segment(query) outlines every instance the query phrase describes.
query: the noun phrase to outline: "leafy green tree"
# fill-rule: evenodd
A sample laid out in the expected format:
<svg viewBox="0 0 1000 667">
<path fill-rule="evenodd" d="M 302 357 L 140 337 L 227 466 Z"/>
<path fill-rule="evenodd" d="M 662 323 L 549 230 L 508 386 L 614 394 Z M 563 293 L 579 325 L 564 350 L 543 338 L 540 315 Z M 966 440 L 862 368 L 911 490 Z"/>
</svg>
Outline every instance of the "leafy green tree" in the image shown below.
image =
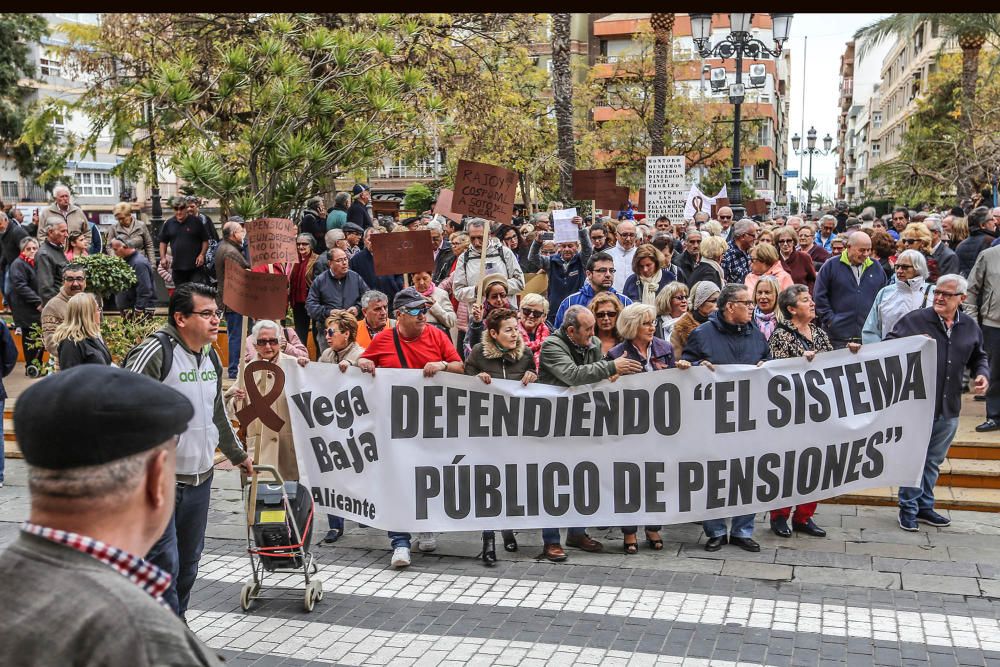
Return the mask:
<svg viewBox="0 0 1000 667">
<path fill-rule="evenodd" d="M 418 214 L 429 209 L 434 197 L 432 191 L 425 185 L 421 183 L 415 183 L 407 187 L 404 193 L 404 199 L 402 203 L 402 208 L 408 211 L 412 211 Z"/>
<path fill-rule="evenodd" d="M 970 197 L 977 191 L 976 180 L 983 175 L 976 173 L 969 163 L 969 159 L 973 153 L 973 115 L 976 101 L 980 54 L 987 42 L 1000 47 L 1000 13 L 908 13 L 890 15 L 857 31 L 854 37 L 863 40 L 858 56 L 863 56 L 871 46 L 890 36 L 906 42 L 926 23 L 936 24 L 943 38 L 956 40 L 962 52 L 961 79 L 961 96 L 958 108 L 962 142 L 958 165 L 957 193 L 960 199 Z"/>
<path fill-rule="evenodd" d="M 100 26 L 82 26 L 72 32 L 66 60 L 88 76 L 92 83 L 77 105 L 95 122 L 81 147 L 92 150 L 101 134 L 110 134 L 114 149 L 134 145 L 122 169 L 128 172 L 151 174 L 151 158 L 145 149 L 151 137 L 198 194 L 219 199 L 225 216 L 232 210 L 246 216 L 287 215 L 309 197 L 331 191 L 336 175 L 361 171 L 398 147 L 400 138 L 414 130 L 427 87 L 423 72 L 407 62 L 405 37 L 413 26 L 394 15 L 241 14 L 106 14 Z"/>
</svg>

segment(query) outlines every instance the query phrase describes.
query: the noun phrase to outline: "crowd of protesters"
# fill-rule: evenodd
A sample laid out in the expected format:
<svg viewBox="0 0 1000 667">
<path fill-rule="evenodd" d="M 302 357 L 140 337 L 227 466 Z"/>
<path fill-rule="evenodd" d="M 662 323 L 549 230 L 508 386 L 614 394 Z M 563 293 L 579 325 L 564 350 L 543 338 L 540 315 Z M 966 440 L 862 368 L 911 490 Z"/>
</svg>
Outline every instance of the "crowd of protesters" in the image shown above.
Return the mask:
<svg viewBox="0 0 1000 667">
<path fill-rule="evenodd" d="M 637 373 L 736 364 L 760 365 L 771 359 L 801 357 L 810 362 L 819 354 L 919 333 L 939 340 L 935 412 L 921 487 L 899 489 L 899 526 L 917 531 L 917 522 L 945 527 L 950 520 L 934 511 L 933 491 L 940 465 L 955 434 L 963 390 L 985 395 L 988 419 L 977 430 L 1000 430 L 1000 246 L 996 242 L 1000 209 L 951 210 L 942 215 L 896 209 L 885 220 L 866 209 L 857 218 L 838 210 L 809 221 L 799 216 L 738 220 L 728 205 L 690 221 L 574 217 L 577 240 L 554 243 L 550 211 L 501 221 L 451 217 L 433 210 L 400 221 L 371 215 L 369 189 L 361 185 L 335 196 L 330 210 L 320 197 L 304 202 L 296 243 L 299 263 L 252 268 L 288 276 L 288 319 L 249 323 L 250 336 L 242 339 L 242 316 L 224 307 L 225 267 L 230 262 L 251 270 L 243 221 L 234 215 L 219 230 L 194 199 L 178 199 L 158 238 L 159 261 L 149 231 L 125 206 L 101 247 L 127 261 L 143 279 L 118 301 L 127 308 L 150 309 L 153 269 L 173 287 L 166 326 L 130 353 L 126 367 L 185 393 L 204 428 L 181 434 L 177 452 L 178 500 L 165 533 L 151 547 L 151 560 L 175 576 L 164 598 L 182 617 L 201 553 L 212 475 L 212 453 L 218 445 L 232 462 L 251 470 L 252 458 L 278 467 L 289 480 L 298 476 L 291 430 L 249 429 L 242 447 L 227 420 L 245 402 L 247 379 L 239 374 L 241 349 L 247 361 L 326 363 L 374 374 L 381 368 L 410 368 L 430 377 L 438 373 L 466 374 L 488 384 L 501 379 L 572 387 Z M 4 283 L 16 324 L 24 333 L 39 323 L 42 345 L 62 368 L 111 362 L 99 328 L 100 310 L 86 291 L 86 272 L 71 258 L 94 251 L 93 234 L 65 194 L 61 192 L 30 235 L 0 213 Z M 377 275 L 372 239 L 376 234 L 429 230 L 435 268 L 409 275 Z M 729 545 L 756 552 L 753 514 L 703 522 L 706 551 Z M 785 539 L 796 532 L 819 538 L 826 534 L 814 519 L 815 502 L 771 512 L 770 530 Z M 412 549 L 434 551 L 435 535 L 389 532 L 393 567 L 409 566 Z M 567 559 L 559 529 L 542 530 L 543 557 L 556 563 Z M 169 366 L 208 372 L 205 388 L 181 386 L 163 368 Z M 605 549 L 580 526 L 567 529 L 564 545 L 588 552 Z M 228 332 L 229 367 L 224 370 L 216 352 L 198 352 L 217 335 L 223 318 Z M 621 526 L 624 554 L 638 553 L 638 526 Z M 645 525 L 645 544 L 653 551 L 663 549 L 662 525 Z M 489 565 L 497 560 L 494 531 L 484 531 L 481 558 Z M 345 529 L 342 518 L 331 515 L 324 542 L 336 542 Z M 519 550 L 516 532 L 502 530 L 504 550 Z M 257 390 L 267 394 L 268 375 L 260 374 Z M 236 382 L 224 393 L 223 375 Z M 0 347 L 11 337 L 0 329 Z"/>
</svg>

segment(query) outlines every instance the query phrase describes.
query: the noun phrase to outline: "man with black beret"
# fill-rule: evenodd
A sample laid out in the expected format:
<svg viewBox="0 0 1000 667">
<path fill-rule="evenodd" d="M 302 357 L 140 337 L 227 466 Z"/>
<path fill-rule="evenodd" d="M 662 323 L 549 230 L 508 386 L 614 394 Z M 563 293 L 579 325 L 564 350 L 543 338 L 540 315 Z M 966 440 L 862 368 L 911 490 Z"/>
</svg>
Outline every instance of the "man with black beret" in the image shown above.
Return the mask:
<svg viewBox="0 0 1000 667">
<path fill-rule="evenodd" d="M 172 609 L 183 619 L 197 573 L 204 542 L 213 477 L 215 449 L 219 447 L 232 464 L 243 468 L 248 475 L 252 472 L 252 461 L 240 444 L 233 429 L 223 403 L 221 362 L 212 346 L 217 337 L 222 310 L 218 310 L 215 288 L 200 283 L 186 283 L 175 289 L 168 306 L 168 324 L 144 339 L 125 359 L 127 370 L 154 378 L 184 395 L 194 411 L 187 430 L 180 438 L 177 446 L 176 499 L 173 517 L 160 538 L 148 553 L 146 558 L 173 575 L 173 581 L 163 596 Z"/>
<path fill-rule="evenodd" d="M 0 587 L 5 601 L 0 607 L 0 654 L 7 665 L 79 664 L 96 665 L 221 665 L 221 661 L 166 607 L 163 598 L 171 575 L 141 557 L 161 535 L 173 512 L 177 439 L 195 412 L 185 396 L 151 379 L 116 368 L 87 365 L 51 375 L 26 390 L 16 405 L 14 419 L 20 447 L 27 465 L 31 505 L 29 518 L 15 542 L 0 555 Z M 72 428 L 63 420 L 51 419 L 53 404 L 72 417 Z"/>
</svg>

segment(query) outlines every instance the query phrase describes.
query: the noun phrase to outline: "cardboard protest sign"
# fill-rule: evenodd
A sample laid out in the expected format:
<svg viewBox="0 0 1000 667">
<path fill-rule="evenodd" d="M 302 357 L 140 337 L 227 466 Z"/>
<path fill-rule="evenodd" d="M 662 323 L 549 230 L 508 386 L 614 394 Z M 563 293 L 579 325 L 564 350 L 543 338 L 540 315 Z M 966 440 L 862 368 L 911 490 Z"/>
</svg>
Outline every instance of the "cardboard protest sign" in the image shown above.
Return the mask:
<svg viewBox="0 0 1000 667">
<path fill-rule="evenodd" d="M 685 181 L 685 156 L 649 156 L 646 161 L 646 188 L 644 206 L 640 204 L 640 209 L 646 212 L 651 219 L 666 215 L 672 220 L 682 218 L 686 202 L 684 189 Z"/>
<path fill-rule="evenodd" d="M 268 319 L 279 320 L 286 315 L 288 300 L 288 278 L 281 274 L 255 273 L 241 268 L 234 262 L 226 262 L 223 296 L 223 303 L 236 312 L 255 319 Z"/>
<path fill-rule="evenodd" d="M 392 216 L 395 220 L 399 218 L 400 208 L 400 202 L 395 200 L 373 200 L 371 202 L 373 214 L 377 215 L 384 214 Z"/>
<path fill-rule="evenodd" d="M 711 206 L 711 218 L 716 220 L 718 210 L 722 207 L 727 206 L 731 206 L 730 200 L 726 197 L 722 197 L 714 200 Z"/>
<path fill-rule="evenodd" d="M 579 240 L 579 229 L 571 220 L 578 215 L 576 207 L 567 209 L 557 210 L 550 212 L 554 227 L 554 240 L 556 243 L 575 242 Z"/>
<path fill-rule="evenodd" d="M 393 275 L 424 271 L 433 272 L 435 263 L 430 230 L 382 234 L 375 234 L 370 237 L 371 250 L 374 257 L 374 266 L 376 275 Z"/>
<path fill-rule="evenodd" d="M 456 213 L 451 210 L 454 194 L 453 190 L 447 189 L 441 189 L 433 208 L 435 215 L 441 215 L 457 223 L 461 222 L 463 217 L 461 213 Z"/>
<path fill-rule="evenodd" d="M 621 210 L 625 208 L 629 199 L 630 191 L 627 186 L 616 186 L 602 192 L 598 192 L 595 200 L 597 208 L 615 211 Z"/>
<path fill-rule="evenodd" d="M 747 216 L 760 215 L 762 216 L 767 215 L 768 209 L 768 202 L 764 199 L 751 199 L 743 202 Z"/>
<path fill-rule="evenodd" d="M 493 221 L 509 222 L 513 215 L 515 191 L 518 182 L 517 173 L 504 168 L 482 163 L 459 160 L 456 173 L 454 194 L 451 209 L 456 213 L 480 217 Z"/>
<path fill-rule="evenodd" d="M 279 218 L 264 218 L 250 221 L 246 223 L 247 238 L 252 265 L 257 266 L 275 263 L 298 263 L 298 257 L 295 244 L 297 232 L 295 225 L 291 220 Z"/>
<path fill-rule="evenodd" d="M 606 169 L 584 170 L 574 170 L 572 175 L 573 185 L 573 199 L 578 200 L 594 200 L 598 198 L 598 194 L 616 186 L 616 169 L 611 167 Z"/>
</svg>

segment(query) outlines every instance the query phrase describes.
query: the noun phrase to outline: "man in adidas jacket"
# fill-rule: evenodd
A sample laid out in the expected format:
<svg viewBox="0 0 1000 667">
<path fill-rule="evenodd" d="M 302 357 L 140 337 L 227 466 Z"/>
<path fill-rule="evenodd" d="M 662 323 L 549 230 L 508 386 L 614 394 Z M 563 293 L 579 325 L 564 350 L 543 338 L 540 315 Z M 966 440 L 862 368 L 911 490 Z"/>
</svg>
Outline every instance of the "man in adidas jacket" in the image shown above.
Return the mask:
<svg viewBox="0 0 1000 667">
<path fill-rule="evenodd" d="M 176 460 L 176 496 L 174 513 L 164 533 L 145 558 L 172 575 L 170 587 L 163 597 L 175 612 L 184 619 L 203 547 L 212 484 L 215 448 L 219 447 L 232 463 L 252 473 L 252 460 L 240 445 L 224 409 L 220 360 L 211 345 L 217 336 L 221 312 L 217 308 L 215 288 L 199 283 L 186 283 L 176 289 L 169 302 L 167 325 L 148 337 L 127 356 L 126 368 L 134 372 L 147 375 L 178 391 L 191 401 L 195 413 L 178 441 Z"/>
<path fill-rule="evenodd" d="M 475 302 L 478 283 L 483 276 L 499 273 L 507 278 L 507 290 L 512 306 L 516 305 L 516 295 L 524 289 L 524 274 L 513 251 L 496 238 L 491 236 L 486 249 L 485 262 L 480 259 L 483 250 L 485 229 L 488 222 L 481 218 L 472 218 L 466 224 L 471 245 L 469 249 L 460 255 L 453 273 L 453 288 L 455 299 L 471 305 Z"/>
</svg>

